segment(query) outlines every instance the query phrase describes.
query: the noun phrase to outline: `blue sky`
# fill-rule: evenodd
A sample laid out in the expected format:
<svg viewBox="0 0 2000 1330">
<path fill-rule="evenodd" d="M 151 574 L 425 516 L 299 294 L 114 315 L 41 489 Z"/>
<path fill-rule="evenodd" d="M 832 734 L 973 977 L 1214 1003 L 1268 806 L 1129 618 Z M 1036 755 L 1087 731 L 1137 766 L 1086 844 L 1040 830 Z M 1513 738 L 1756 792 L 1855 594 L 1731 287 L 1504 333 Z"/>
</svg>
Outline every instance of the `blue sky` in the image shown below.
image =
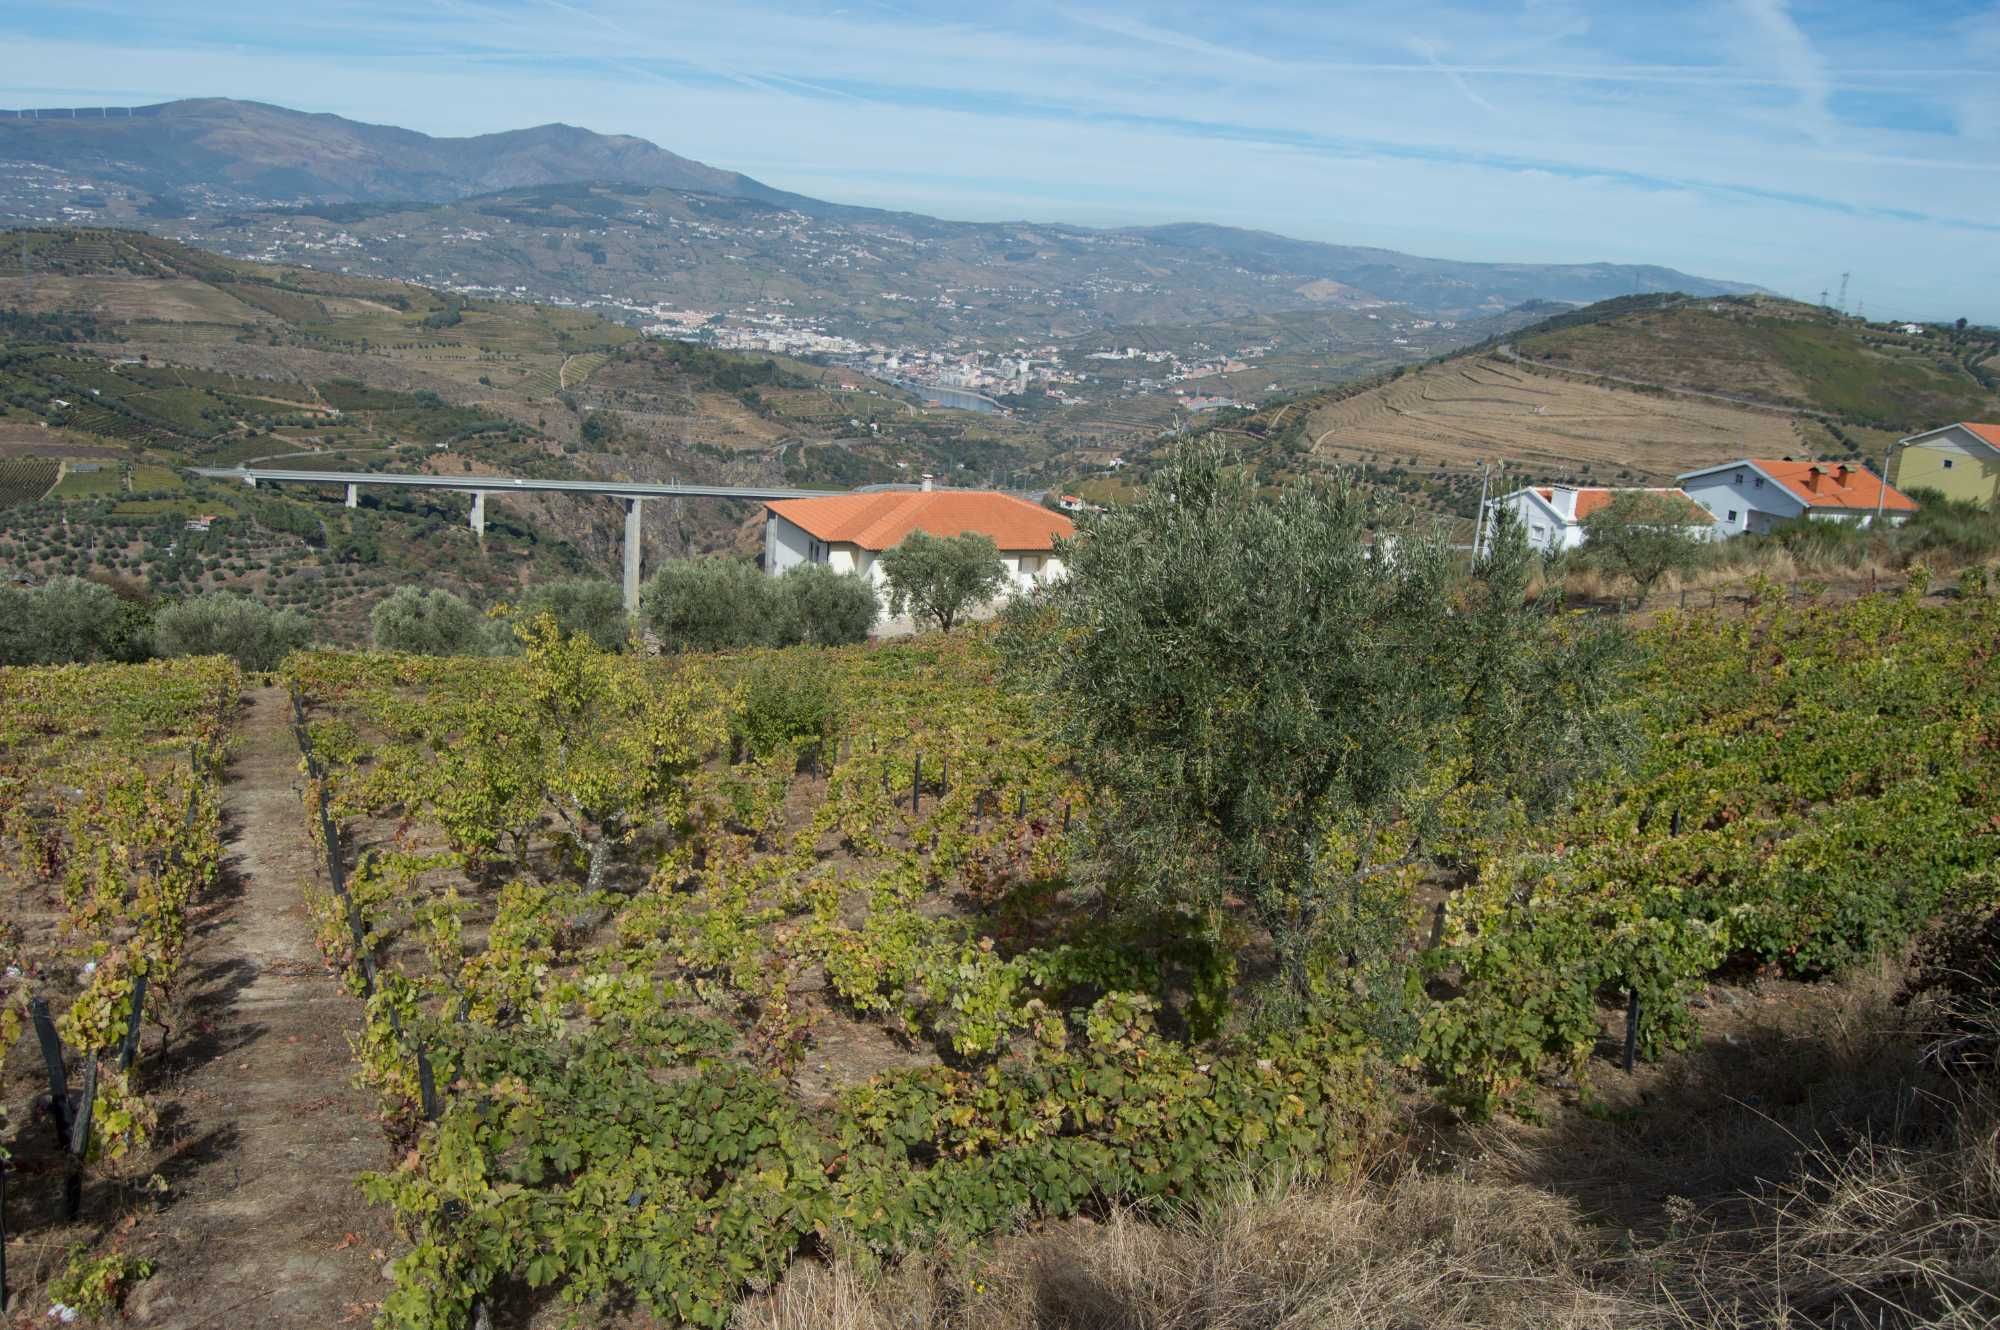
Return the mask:
<svg viewBox="0 0 2000 1330">
<path fill-rule="evenodd" d="M 1231 3 L 841 3 L 607 0 L 205 0 L 49 0 L 0 8 L 6 63 L 0 105 L 136 104 L 184 96 L 233 95 L 452 135 L 558 121 L 646 137 L 678 152 L 819 197 L 971 219 L 1025 218 L 1104 224 L 1207 220 L 1448 257 L 1491 260 L 1655 262 L 1812 298 L 1852 270 L 1850 301 L 1876 316 L 2000 319 L 2000 1 L 1698 0 L 1691 3 Z"/>
</svg>

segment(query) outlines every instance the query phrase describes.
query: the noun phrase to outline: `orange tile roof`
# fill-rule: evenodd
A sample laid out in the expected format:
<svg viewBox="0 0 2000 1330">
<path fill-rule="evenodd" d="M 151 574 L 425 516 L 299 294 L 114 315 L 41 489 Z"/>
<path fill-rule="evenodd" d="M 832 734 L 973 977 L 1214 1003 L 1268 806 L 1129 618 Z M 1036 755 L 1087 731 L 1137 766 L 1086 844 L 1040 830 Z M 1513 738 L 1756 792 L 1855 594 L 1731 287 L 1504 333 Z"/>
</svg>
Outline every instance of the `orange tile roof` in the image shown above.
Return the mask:
<svg viewBox="0 0 2000 1330">
<path fill-rule="evenodd" d="M 1875 510 L 1879 500 L 1886 511 L 1917 512 L 1917 505 L 1892 487 L 1886 486 L 1866 467 L 1833 462 L 1752 459 L 1751 463 L 1784 488 L 1796 499 L 1814 508 Z"/>
<path fill-rule="evenodd" d="M 787 519 L 816 538 L 831 543 L 850 543 L 874 552 L 891 548 L 917 529 L 942 538 L 975 531 L 990 536 L 1002 551 L 1052 551 L 1055 537 L 1071 537 L 1076 529 L 1070 520 L 1027 501 L 991 491 L 936 490 L 932 491 L 886 491 L 766 502 L 767 510 Z"/>
<path fill-rule="evenodd" d="M 1960 422 L 1962 428 L 1973 434 L 1982 441 L 1995 448 L 2000 450 L 2000 424 L 1967 422 Z"/>
<path fill-rule="evenodd" d="M 1685 502 L 1690 509 L 1689 520 L 1713 523 L 1713 515 L 1679 488 L 1669 487 L 1629 487 L 1622 489 L 1603 487 L 1578 487 L 1574 519 L 1580 522 L 1598 510 L 1608 506 L 1618 494 L 1632 490 L 1675 497 Z M 1536 492 L 1544 499 L 1553 502 L 1553 487 L 1536 487 Z"/>
</svg>

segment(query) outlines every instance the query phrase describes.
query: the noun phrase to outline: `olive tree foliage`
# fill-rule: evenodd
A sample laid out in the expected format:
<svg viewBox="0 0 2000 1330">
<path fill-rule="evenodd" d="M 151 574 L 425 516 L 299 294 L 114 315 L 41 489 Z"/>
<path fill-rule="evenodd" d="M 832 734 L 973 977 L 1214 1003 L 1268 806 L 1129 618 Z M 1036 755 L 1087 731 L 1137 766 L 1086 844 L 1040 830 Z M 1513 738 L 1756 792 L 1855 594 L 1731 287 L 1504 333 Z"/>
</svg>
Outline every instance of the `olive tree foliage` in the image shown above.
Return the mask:
<svg viewBox="0 0 2000 1330">
<path fill-rule="evenodd" d="M 743 561 L 720 558 L 674 561 L 661 566 L 641 592 L 641 624 L 669 651 L 715 651 L 757 646 L 838 645 L 864 641 L 879 611 L 874 589 L 864 577 L 839 573 L 820 565 L 802 565 L 773 579 Z"/>
<path fill-rule="evenodd" d="M 59 576 L 35 588 L 0 587 L 0 665 L 36 665 L 143 660 L 147 654 L 147 611 L 139 604 L 122 599 L 106 585 L 73 576 Z"/>
<path fill-rule="evenodd" d="M 1113 911 L 1176 916 L 1213 942 L 1246 923 L 1270 934 L 1284 980 L 1266 991 L 1270 1009 L 1282 1015 L 1332 995 L 1362 993 L 1375 1015 L 1400 1021 L 1409 977 L 1397 959 L 1410 935 L 1411 891 L 1420 868 L 1474 817 L 1528 817 L 1546 809 L 1605 756 L 1612 727 L 1598 723 L 1616 650 L 1608 629 L 1577 630 L 1525 597 L 1533 561 L 1517 528 L 1506 528 L 1467 583 L 1438 534 L 1404 529 L 1392 544 L 1369 545 L 1363 496 L 1342 483 L 1299 479 L 1269 498 L 1217 448 L 1196 443 L 1174 456 L 1138 502 L 1094 517 L 1065 552 L 1070 575 L 1008 618 L 1002 647 L 1049 703 L 1060 738 L 1093 791 L 1087 826 L 1089 872 Z"/>
<path fill-rule="evenodd" d="M 1584 518 L 1582 526 L 1587 554 L 1633 581 L 1639 603 L 1643 603 L 1654 585 L 1668 572 L 1692 567 L 1701 553 L 1700 534 L 1705 523 L 1690 501 L 1678 495 L 1648 490 L 1629 490 L 1618 493 L 1611 502 Z"/>
<path fill-rule="evenodd" d="M 914 619 L 930 621 L 947 634 L 967 611 L 991 601 L 1001 591 L 1007 576 L 992 538 L 972 531 L 953 537 L 939 537 L 917 530 L 882 555 L 880 561 L 889 592 L 889 610 L 892 615 L 910 614 Z"/>
<path fill-rule="evenodd" d="M 468 602 L 447 590 L 405 586 L 396 589 L 373 608 L 370 617 L 372 640 L 378 650 L 437 656 L 484 654 L 491 640 L 482 614 Z"/>
<path fill-rule="evenodd" d="M 154 617 L 151 637 L 154 653 L 160 656 L 229 655 L 245 670 L 275 669 L 288 653 L 306 646 L 312 638 L 312 624 L 296 610 L 276 608 L 247 596 L 226 592 L 211 592 L 162 608 Z"/>
<path fill-rule="evenodd" d="M 630 623 L 619 585 L 603 578 L 577 577 L 539 584 L 526 591 L 517 603 L 515 621 L 523 626 L 546 614 L 568 635 L 582 635 L 602 651 L 615 652 L 625 648 L 630 636 Z M 509 632 L 510 650 L 515 640 Z"/>
<path fill-rule="evenodd" d="M 665 562 L 647 582 L 641 592 L 640 619 L 666 651 L 715 651 L 755 645 L 779 645 L 783 634 L 765 576 L 749 563 L 728 558 L 706 558 Z"/>
<path fill-rule="evenodd" d="M 803 564 L 790 568 L 775 580 L 776 589 L 786 603 L 787 627 L 795 641 L 822 646 L 846 645 L 865 641 L 881 609 L 875 588 L 866 576 L 837 572 L 822 564 Z"/>
</svg>

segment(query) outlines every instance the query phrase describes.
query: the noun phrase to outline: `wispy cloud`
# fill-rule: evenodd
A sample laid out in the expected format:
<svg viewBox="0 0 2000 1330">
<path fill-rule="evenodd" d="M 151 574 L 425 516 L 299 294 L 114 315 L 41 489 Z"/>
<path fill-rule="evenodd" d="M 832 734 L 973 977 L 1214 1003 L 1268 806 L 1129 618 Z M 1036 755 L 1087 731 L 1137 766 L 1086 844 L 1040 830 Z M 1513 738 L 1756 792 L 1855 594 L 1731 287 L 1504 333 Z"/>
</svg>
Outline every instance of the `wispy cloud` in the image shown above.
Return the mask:
<svg viewBox="0 0 2000 1330">
<path fill-rule="evenodd" d="M 1768 64 L 1782 76 L 1796 96 L 1803 127 L 1814 137 L 1823 141 L 1833 138 L 1835 124 L 1830 104 L 1834 83 L 1825 63 L 1809 37 L 1792 16 L 1788 0 L 1736 0 L 1749 26 L 1743 59 Z"/>
</svg>

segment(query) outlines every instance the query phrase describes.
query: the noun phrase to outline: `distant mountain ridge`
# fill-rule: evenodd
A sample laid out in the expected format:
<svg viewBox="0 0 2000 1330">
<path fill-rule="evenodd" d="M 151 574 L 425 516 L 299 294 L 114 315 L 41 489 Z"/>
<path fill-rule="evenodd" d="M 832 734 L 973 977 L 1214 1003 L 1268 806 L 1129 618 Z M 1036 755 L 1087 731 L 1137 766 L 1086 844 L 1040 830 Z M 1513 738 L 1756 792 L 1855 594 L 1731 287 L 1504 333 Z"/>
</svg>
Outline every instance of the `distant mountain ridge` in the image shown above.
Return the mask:
<svg viewBox="0 0 2000 1330">
<path fill-rule="evenodd" d="M 1205 222 L 1111 229 L 1028 222 L 957 222 L 818 200 L 674 154 L 643 139 L 557 124 L 453 139 L 251 102 L 212 98 L 119 109 L 0 113 L 0 158 L 66 176 L 54 182 L 0 176 L 0 222 L 152 224 L 182 218 L 235 224 L 293 207 L 345 224 L 396 211 L 395 235 L 362 239 L 379 247 L 379 273 L 435 281 L 450 270 L 473 282 L 547 298 L 576 298 L 612 276 L 651 299 L 726 300 L 748 244 L 787 302 L 839 319 L 871 321 L 848 277 L 819 262 L 818 251 L 856 237 L 894 237 L 890 252 L 866 258 L 893 289 L 929 308 L 947 307 L 969 270 L 996 275 L 992 288 L 1025 289 L 1021 310 L 1045 311 L 1088 292 L 1122 291 L 1116 308 L 1033 315 L 1027 326 L 1006 323 L 1010 311 L 993 309 L 1005 333 L 1066 336 L 1104 321 L 1195 321 L 1293 309 L 1397 304 L 1435 318 L 1489 315 L 1534 299 L 1579 304 L 1638 293 L 1674 291 L 1704 297 L 1757 292 L 1758 288 L 1650 265 L 1469 262 L 1304 240 Z M 555 282 L 524 256 L 550 231 L 617 230 L 594 254 L 613 269 Z M 512 225 L 488 254 L 454 243 L 449 262 L 422 249 L 431 229 L 473 224 L 480 230 Z M 545 192 L 574 204 L 585 186 L 674 192 L 680 199 L 598 199 L 571 219 L 552 214 Z M 690 200 L 706 201 L 697 227 L 684 227 L 669 246 L 647 229 L 665 212 L 688 213 Z M 912 242 L 945 260 L 933 267 L 901 260 Z M 268 243 L 239 251 L 315 263 L 313 253 L 270 250 Z M 766 239 L 774 226 L 795 235 L 774 249 Z"/>
<path fill-rule="evenodd" d="M 70 170 L 88 169 L 159 194 L 205 188 L 259 197 L 333 202 L 441 202 L 507 190 L 587 180 L 615 181 L 799 206 L 817 202 L 675 154 L 637 137 L 601 134 L 562 123 L 455 139 L 253 102 L 211 97 L 98 113 L 0 113 L 0 156 Z"/>
</svg>

